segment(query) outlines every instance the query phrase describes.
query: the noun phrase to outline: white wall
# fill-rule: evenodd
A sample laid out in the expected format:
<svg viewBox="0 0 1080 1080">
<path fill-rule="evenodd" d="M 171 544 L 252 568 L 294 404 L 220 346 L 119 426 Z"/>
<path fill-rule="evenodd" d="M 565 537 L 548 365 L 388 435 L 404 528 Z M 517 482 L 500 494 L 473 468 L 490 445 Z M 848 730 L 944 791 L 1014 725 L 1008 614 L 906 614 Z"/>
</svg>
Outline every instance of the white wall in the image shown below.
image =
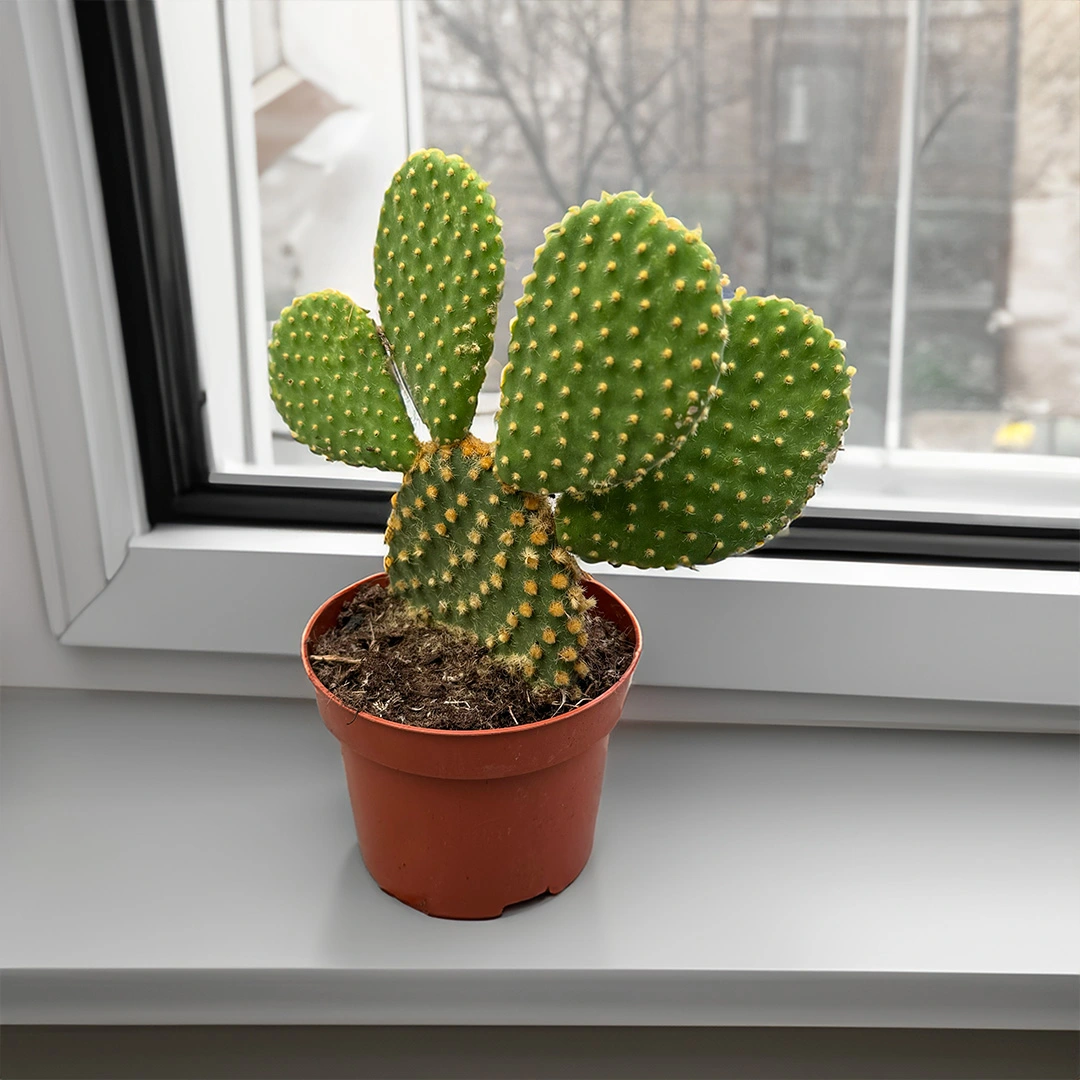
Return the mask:
<svg viewBox="0 0 1080 1080">
<path fill-rule="evenodd" d="M 308 697 L 310 689 L 298 659 L 76 647 L 60 645 L 48 626 L 14 430 L 6 369 L 0 364 L 0 685 L 206 693 L 237 693 L 273 696 Z"/>
</svg>

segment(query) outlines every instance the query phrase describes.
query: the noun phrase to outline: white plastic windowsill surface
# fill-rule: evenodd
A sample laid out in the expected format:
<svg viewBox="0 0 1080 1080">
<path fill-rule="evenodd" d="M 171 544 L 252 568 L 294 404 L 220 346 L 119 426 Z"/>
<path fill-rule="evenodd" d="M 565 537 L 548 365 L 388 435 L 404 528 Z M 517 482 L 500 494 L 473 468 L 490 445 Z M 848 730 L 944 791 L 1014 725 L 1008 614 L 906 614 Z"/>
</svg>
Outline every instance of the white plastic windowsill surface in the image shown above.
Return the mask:
<svg viewBox="0 0 1080 1080">
<path fill-rule="evenodd" d="M 642 571 L 630 566 L 585 565 L 596 576 L 664 579 L 767 581 L 905 588 L 950 585 L 979 590 L 1080 596 L 1080 588 L 1075 575 L 1060 572 L 990 567 L 973 567 L 812 559 L 757 559 L 735 558 L 702 567 Z M 129 545 L 136 550 L 174 550 L 180 547 L 193 551 L 302 552 L 359 556 L 381 561 L 387 550 L 380 530 L 358 531 L 247 526 L 165 525 L 134 537 Z"/>
<path fill-rule="evenodd" d="M 10 1023 L 473 1023 L 888 1026 L 1059 1029 L 1077 1027 L 1080 884 L 1075 740 L 1058 736 L 625 723 L 614 733 L 594 855 L 584 874 L 562 895 L 512 909 L 498 921 L 467 923 L 432 920 L 384 896 L 367 876 L 357 851 L 337 748 L 309 702 L 161 695 L 9 690 L 3 696 L 2 810 L 4 1019 Z"/>
<path fill-rule="evenodd" d="M 645 571 L 601 565 L 590 570 L 632 607 L 642 624 L 646 647 L 637 678 L 641 685 L 923 699 L 1076 708 L 1080 699 L 1074 659 L 1080 654 L 1080 575 L 1053 571 L 793 559 L 733 559 L 699 570 Z M 353 533 L 305 529 L 208 526 L 162 526 L 132 540 L 126 561 L 112 581 L 73 621 L 60 638 L 65 645 L 296 656 L 299 637 L 312 611 L 347 584 L 382 570 L 385 547 L 379 532 Z"/>
</svg>

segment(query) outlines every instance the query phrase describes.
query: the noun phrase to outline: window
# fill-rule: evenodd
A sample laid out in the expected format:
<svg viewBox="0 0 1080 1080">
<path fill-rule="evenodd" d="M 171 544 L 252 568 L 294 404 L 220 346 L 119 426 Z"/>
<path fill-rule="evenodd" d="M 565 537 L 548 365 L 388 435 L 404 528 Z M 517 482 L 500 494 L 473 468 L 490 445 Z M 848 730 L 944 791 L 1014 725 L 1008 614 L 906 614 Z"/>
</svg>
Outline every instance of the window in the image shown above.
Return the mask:
<svg viewBox="0 0 1080 1080">
<path fill-rule="evenodd" d="M 386 474 L 324 462 L 291 442 L 262 385 L 267 328 L 291 296 L 333 284 L 374 308 L 370 251 L 384 180 L 410 149 L 427 143 L 462 152 L 491 182 L 505 222 L 508 294 L 527 271 L 543 228 L 599 188 L 657 190 L 669 212 L 701 225 L 733 281 L 809 302 L 842 338 L 859 370 L 847 448 L 805 516 L 769 552 L 899 553 L 928 558 L 981 557 L 1071 563 L 1080 479 L 1080 342 L 1069 297 L 1080 287 L 1080 128 L 1077 24 L 1068 0 L 765 0 L 723 5 L 705 0 L 528 0 L 494 5 L 480 1 L 158 0 L 143 30 L 160 44 L 160 65 L 143 76 L 170 133 L 179 219 L 161 242 L 185 250 L 194 332 L 182 337 L 195 394 L 182 425 L 205 459 L 191 515 L 374 525 L 395 482 Z M 497 341 L 477 429 L 491 435 L 504 340 Z M 219 59 L 219 67 L 190 64 L 194 53 Z M 84 42 L 97 17 L 80 11 Z"/>
<path fill-rule="evenodd" d="M 777 106 L 780 117 L 778 125 L 778 142 L 787 145 L 806 145 L 809 140 L 809 90 L 808 79 L 810 68 L 807 64 L 793 63 L 778 73 L 777 88 Z"/>
<path fill-rule="evenodd" d="M 0 5 L 4 92 L 0 97 L 0 342 L 50 627 L 63 645 L 137 649 L 150 668 L 164 659 L 145 650 L 213 653 L 201 667 L 228 682 L 244 666 L 252 693 L 285 684 L 294 672 L 296 632 L 324 596 L 379 567 L 388 493 L 349 473 L 275 463 L 263 385 L 266 320 L 254 100 L 272 105 L 274 86 L 257 81 L 294 60 L 270 47 L 256 77 L 251 7 L 242 3 L 20 3 Z M 814 510 L 766 552 L 702 569 L 658 573 L 598 565 L 594 573 L 636 608 L 650 641 L 635 693 L 641 716 L 716 718 L 719 691 L 752 692 L 758 717 L 848 718 L 937 724 L 936 700 L 957 706 L 941 722 L 1030 728 L 1048 721 L 1034 706 L 1075 706 L 1077 575 L 1055 571 L 1076 564 L 1075 505 L 1061 496 L 1076 475 L 1076 459 L 1028 452 L 921 451 L 853 444 Z M 430 47 L 421 6 L 367 0 L 358 9 L 382 22 L 376 50 L 355 70 L 376 82 L 369 96 L 389 134 L 365 142 L 365 152 L 389 159 L 369 174 L 375 197 L 408 146 L 452 136 L 433 126 L 452 92 L 426 81 L 414 61 Z M 707 179 L 757 168 L 758 81 L 735 82 L 723 123 L 741 115 L 749 146 L 744 157 L 705 156 Z M 915 71 L 937 7 L 880 4 L 904 47 L 904 71 Z M 806 56 L 805 144 L 783 143 L 775 152 L 816 162 L 821 137 L 817 58 Z M 795 275 L 821 237 L 773 227 L 774 273 Z M 524 151 L 501 111 L 474 128 L 505 166 Z M 725 227 L 725 188 L 702 187 L 695 196 L 723 244 L 726 229 L 750 227 L 750 202 Z M 1075 117 L 1045 85 L 1038 84 L 1054 148 Z M 1054 163 L 1049 192 L 1065 191 L 1052 214 L 1067 222 L 1072 172 L 1065 148 Z M 1051 253 L 1066 275 L 1071 257 L 1058 229 L 1030 247 L 1035 262 Z M 501 197 L 508 218 L 547 196 L 508 183 Z M 58 649 L 73 670 L 108 662 L 107 653 Z M 506 109 L 480 90 L 460 93 L 460 109 Z M 716 101 L 689 116 L 713 145 Z M 1070 340 L 1051 320 L 1046 352 L 1058 363 Z M 174 684 L 190 688 L 193 656 L 173 656 Z M 622 4 L 581 5 L 588 18 L 626 15 Z M 842 86 L 858 65 L 858 47 L 833 75 Z M 1050 73 L 1075 87 L 1071 54 Z M 797 8 L 748 4 L 765 21 Z M 917 104 L 905 75 L 901 101 L 911 122 Z M 531 5 L 491 5 L 511 20 Z M 801 9 L 818 16 L 850 9 L 823 4 Z M 894 226 L 903 211 L 898 155 Z M 843 637 L 821 633 L 823 610 Z M 195 80 L 184 94 L 174 84 L 187 71 Z M 288 71 L 275 76 L 278 85 L 300 86 Z M 1066 33 L 1054 22 L 1045 51 Z M 751 243 L 732 250 L 761 259 Z M 1057 317 L 1057 299 L 1037 310 Z M 756 45 L 746 36 L 734 59 Z M 477 78 L 463 63 L 453 76 Z"/>
</svg>

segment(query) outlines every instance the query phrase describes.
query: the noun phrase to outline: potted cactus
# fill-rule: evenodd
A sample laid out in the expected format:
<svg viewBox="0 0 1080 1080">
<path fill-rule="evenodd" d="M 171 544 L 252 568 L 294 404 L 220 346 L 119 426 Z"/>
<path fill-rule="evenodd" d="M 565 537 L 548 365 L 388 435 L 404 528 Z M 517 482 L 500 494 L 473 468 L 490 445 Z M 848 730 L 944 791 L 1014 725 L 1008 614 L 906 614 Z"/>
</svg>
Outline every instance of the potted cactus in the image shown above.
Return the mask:
<svg viewBox="0 0 1080 1080">
<path fill-rule="evenodd" d="M 386 574 L 348 587 L 317 610 L 305 632 L 301 650 L 325 723 L 341 742 L 362 855 L 375 880 L 389 893 L 430 914 L 466 918 L 496 916 L 510 903 L 567 887 L 589 859 L 610 731 L 618 719 L 641 646 L 638 623 L 616 596 L 581 571 L 577 559 L 667 568 L 707 564 L 763 545 L 801 512 L 839 448 L 848 421 L 851 374 L 839 342 L 812 311 L 788 299 L 723 294 L 728 281 L 702 237 L 635 192 L 607 195 L 574 208 L 546 231 L 515 307 L 494 445 L 469 433 L 493 343 L 504 272 L 500 221 L 486 183 L 461 158 L 425 149 L 412 155 L 394 177 L 383 203 L 374 255 L 381 327 L 346 296 L 329 290 L 296 299 L 273 328 L 269 368 L 272 397 L 294 436 L 327 459 L 405 473 L 386 526 Z M 599 616 L 617 624 L 634 642 L 632 659 L 616 683 L 593 699 L 539 722 L 490 730 L 452 731 L 408 726 L 355 710 L 324 686 L 311 662 L 314 643 L 335 626 L 358 590 L 374 582 L 403 600 L 413 618 L 479 645 L 509 679 L 525 679 L 539 695 L 572 694 L 586 677 L 589 622 Z M 403 391 L 429 432 L 417 435 Z"/>
</svg>

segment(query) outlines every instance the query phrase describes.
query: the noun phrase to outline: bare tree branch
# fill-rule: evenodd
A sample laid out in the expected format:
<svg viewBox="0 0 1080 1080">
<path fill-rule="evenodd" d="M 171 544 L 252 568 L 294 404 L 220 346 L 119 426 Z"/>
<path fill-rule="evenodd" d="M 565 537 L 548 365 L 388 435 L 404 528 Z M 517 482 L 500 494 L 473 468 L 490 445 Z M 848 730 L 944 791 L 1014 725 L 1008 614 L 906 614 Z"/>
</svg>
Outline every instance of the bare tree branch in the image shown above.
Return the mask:
<svg viewBox="0 0 1080 1080">
<path fill-rule="evenodd" d="M 590 64 L 595 72 L 597 89 L 622 134 L 634 175 L 634 182 L 640 186 L 644 185 L 644 168 L 639 147 L 633 130 L 632 113 L 634 105 L 625 100 L 620 102 L 603 76 L 603 66 L 594 39 L 590 36 L 582 34 Z M 625 26 L 620 24 L 621 38 L 625 39 L 626 31 Z"/>
<path fill-rule="evenodd" d="M 500 99 L 502 95 L 496 88 L 488 86 L 455 85 L 451 84 L 428 80 L 425 84 L 426 89 L 440 93 L 492 98 Z"/>
<path fill-rule="evenodd" d="M 686 90 L 679 76 L 679 65 L 684 62 L 685 0 L 679 0 L 669 44 L 662 52 L 656 42 L 638 47 L 632 34 L 641 31 L 632 2 L 615 7 L 583 0 L 558 8 L 560 17 L 548 16 L 548 9 L 530 0 L 477 0 L 471 5 L 461 0 L 428 0 L 428 10 L 435 16 L 453 46 L 459 46 L 475 64 L 480 83 L 459 87 L 446 82 L 426 84 L 438 92 L 502 100 L 538 171 L 542 187 L 558 209 L 588 196 L 595 168 L 612 147 L 613 136 L 618 135 L 636 187 L 646 188 L 659 168 L 666 172 L 685 157 L 686 132 L 680 131 L 674 148 L 655 137 L 665 118 L 685 104 Z M 580 67 L 576 83 L 555 83 L 552 73 L 555 64 L 573 58 Z M 503 46 L 507 26 L 512 20 L 521 52 L 508 54 Z M 638 49 L 646 56 L 646 69 Z"/>
<path fill-rule="evenodd" d="M 533 25 L 524 0 L 516 0 L 516 7 L 521 30 L 522 50 L 526 58 L 526 70 L 525 87 L 532 109 L 534 129 L 537 133 L 538 143 L 547 158 L 548 146 L 543 112 L 538 96 L 536 63 L 538 51 L 532 46 L 543 39 Z"/>
<path fill-rule="evenodd" d="M 633 0 L 623 0 L 620 11 L 620 57 L 622 101 L 622 119 L 620 125 L 624 132 L 634 172 L 633 182 L 635 187 L 646 187 L 647 181 L 641 148 L 634 133 L 635 123 L 636 101 L 633 100 L 633 58 L 632 54 L 633 34 Z"/>
<path fill-rule="evenodd" d="M 592 173 L 601 156 L 607 147 L 611 136 L 618 125 L 617 118 L 611 118 L 604 130 L 594 144 L 585 159 L 581 175 L 582 179 L 578 189 L 579 194 L 588 188 Z"/>
<path fill-rule="evenodd" d="M 777 18 L 769 76 L 769 114 L 766 181 L 764 187 L 763 216 L 763 242 L 764 256 L 762 292 L 766 291 L 773 276 L 776 215 L 775 200 L 778 160 L 778 150 L 779 76 L 784 44 L 785 31 L 789 12 L 790 0 L 781 0 Z"/>
<path fill-rule="evenodd" d="M 956 95 L 942 110 L 930 126 L 921 141 L 916 157 L 921 158 L 932 142 L 935 137 L 953 112 L 970 97 L 970 91 L 966 89 Z"/>
<path fill-rule="evenodd" d="M 708 13 L 707 0 L 697 0 L 694 39 L 694 95 L 697 105 L 694 115 L 695 140 L 694 145 L 694 164 L 701 169 L 705 162 L 706 129 L 709 107 L 707 90 L 708 86 L 705 57 L 707 37 L 707 17 Z"/>
<path fill-rule="evenodd" d="M 578 165 L 575 189 L 575 200 L 581 200 L 586 187 L 587 176 L 586 167 L 586 153 L 585 149 L 588 132 L 592 100 L 592 89 L 594 78 L 592 67 L 586 61 L 584 65 L 585 75 L 579 102 L 577 127 L 576 158 Z"/>
<path fill-rule="evenodd" d="M 504 75 L 498 50 L 479 38 L 468 22 L 452 14 L 450 8 L 433 0 L 428 0 L 428 8 L 442 23 L 448 32 L 478 60 L 484 73 L 492 82 L 507 105 L 537 166 L 544 185 L 555 202 L 562 206 L 566 205 L 565 197 L 549 166 L 541 133 L 537 132 L 526 115 Z"/>
</svg>

